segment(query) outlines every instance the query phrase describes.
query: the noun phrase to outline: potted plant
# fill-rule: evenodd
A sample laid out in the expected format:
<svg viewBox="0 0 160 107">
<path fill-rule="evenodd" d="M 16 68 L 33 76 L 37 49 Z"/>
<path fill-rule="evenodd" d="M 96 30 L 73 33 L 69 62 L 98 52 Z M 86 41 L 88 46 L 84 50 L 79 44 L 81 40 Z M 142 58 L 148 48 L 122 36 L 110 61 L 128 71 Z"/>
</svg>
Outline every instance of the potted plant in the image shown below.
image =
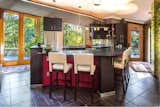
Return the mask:
<svg viewBox="0 0 160 107">
<path fill-rule="evenodd" d="M 41 45 L 40 40 L 40 36 L 36 36 L 36 40 L 35 40 L 39 48 Z"/>
<path fill-rule="evenodd" d="M 50 44 L 47 44 L 45 50 L 48 55 L 48 52 L 52 50 L 52 48 Z"/>
</svg>

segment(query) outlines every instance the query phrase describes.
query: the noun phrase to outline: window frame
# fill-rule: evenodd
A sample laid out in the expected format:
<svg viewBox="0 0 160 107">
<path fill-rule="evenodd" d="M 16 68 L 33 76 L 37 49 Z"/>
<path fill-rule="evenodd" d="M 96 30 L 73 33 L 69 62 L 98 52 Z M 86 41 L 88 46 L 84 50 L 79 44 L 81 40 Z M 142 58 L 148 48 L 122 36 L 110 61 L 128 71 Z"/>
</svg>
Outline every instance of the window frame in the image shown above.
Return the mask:
<svg viewBox="0 0 160 107">
<path fill-rule="evenodd" d="M 64 49 L 66 47 L 82 47 L 86 45 L 86 27 L 84 26 L 74 24 L 66 22 L 64 22 L 63 25 L 63 36 L 64 34 L 63 41 L 63 45 Z M 73 25 L 75 27 L 84 27 L 85 31 L 84 29 L 84 37 L 82 37 L 83 41 L 83 45 L 77 45 L 79 46 L 75 45 L 69 46 L 70 45 L 65 45 L 65 39 L 64 28 L 65 24 Z"/>
</svg>

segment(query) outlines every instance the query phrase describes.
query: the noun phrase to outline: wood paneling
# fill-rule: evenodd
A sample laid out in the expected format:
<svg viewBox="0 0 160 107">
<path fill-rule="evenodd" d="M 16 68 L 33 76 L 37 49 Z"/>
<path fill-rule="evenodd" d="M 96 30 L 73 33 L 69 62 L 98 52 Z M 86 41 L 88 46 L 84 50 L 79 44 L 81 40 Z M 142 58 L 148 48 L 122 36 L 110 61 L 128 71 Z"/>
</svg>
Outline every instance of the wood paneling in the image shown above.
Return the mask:
<svg viewBox="0 0 160 107">
<path fill-rule="evenodd" d="M 139 24 L 128 23 L 128 46 L 131 46 L 131 31 L 134 30 L 135 30 L 139 31 L 140 35 L 139 47 L 140 53 L 140 58 L 131 58 L 131 60 L 138 61 L 142 61 L 143 59 L 143 40 L 144 42 L 143 37 L 143 26 Z"/>
</svg>

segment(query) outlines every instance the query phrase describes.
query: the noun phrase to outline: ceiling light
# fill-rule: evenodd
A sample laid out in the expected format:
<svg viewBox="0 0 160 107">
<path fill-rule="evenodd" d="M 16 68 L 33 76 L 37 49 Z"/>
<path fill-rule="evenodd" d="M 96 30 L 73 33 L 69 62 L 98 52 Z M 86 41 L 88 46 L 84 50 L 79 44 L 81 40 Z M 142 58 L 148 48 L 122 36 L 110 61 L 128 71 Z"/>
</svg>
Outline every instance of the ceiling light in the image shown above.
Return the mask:
<svg viewBox="0 0 160 107">
<path fill-rule="evenodd" d="M 95 6 L 100 6 L 101 2 L 101 0 L 94 0 L 93 3 Z"/>
</svg>

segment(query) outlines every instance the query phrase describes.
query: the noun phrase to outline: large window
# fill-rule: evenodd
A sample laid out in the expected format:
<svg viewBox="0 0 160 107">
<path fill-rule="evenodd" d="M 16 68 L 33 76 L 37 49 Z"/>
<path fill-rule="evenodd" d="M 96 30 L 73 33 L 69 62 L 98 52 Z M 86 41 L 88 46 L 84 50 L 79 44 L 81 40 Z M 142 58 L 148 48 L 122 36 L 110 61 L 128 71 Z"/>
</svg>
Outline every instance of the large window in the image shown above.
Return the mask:
<svg viewBox="0 0 160 107">
<path fill-rule="evenodd" d="M 85 44 L 85 27 L 81 26 L 72 25 L 72 24 L 65 23 L 64 26 L 64 46 L 84 46 Z"/>
<path fill-rule="evenodd" d="M 19 16 L 17 14 L 13 14 L 7 13 L 5 11 L 4 16 L 4 60 L 7 61 L 14 61 L 18 60 L 18 24 Z"/>
<path fill-rule="evenodd" d="M 0 28 L 1 33 L 0 35 L 1 43 L 0 41 L 1 49 L 1 63 L 4 65 L 11 65 L 24 64 L 28 64 L 30 59 L 30 49 L 33 45 L 37 45 L 37 43 L 43 43 L 43 21 L 40 17 L 32 15 L 22 13 L 10 11 L 9 10 L 5 10 L 0 14 L 3 14 L 3 18 L 1 18 L 2 20 L 1 19 L 2 24 Z"/>
<path fill-rule="evenodd" d="M 35 19 L 30 17 L 26 17 L 25 15 L 24 20 L 24 59 L 26 60 L 30 59 L 30 50 L 31 46 L 36 45 L 36 32 L 35 23 Z"/>
</svg>

